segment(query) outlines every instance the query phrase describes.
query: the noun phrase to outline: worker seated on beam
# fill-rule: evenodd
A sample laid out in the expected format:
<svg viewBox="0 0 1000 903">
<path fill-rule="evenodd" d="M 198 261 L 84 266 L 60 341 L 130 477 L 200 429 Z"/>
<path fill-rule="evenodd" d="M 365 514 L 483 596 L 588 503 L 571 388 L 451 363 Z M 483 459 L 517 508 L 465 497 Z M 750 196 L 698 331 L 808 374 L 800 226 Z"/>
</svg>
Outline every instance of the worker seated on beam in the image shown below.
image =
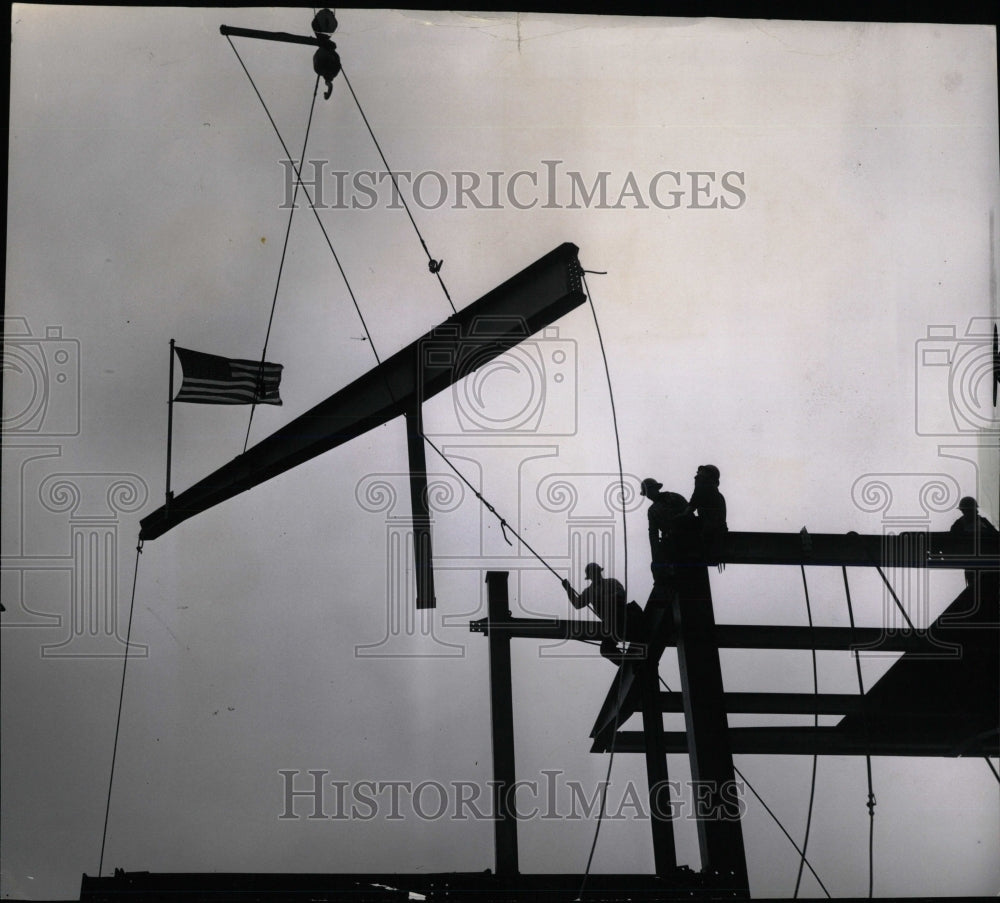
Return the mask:
<svg viewBox="0 0 1000 903">
<path fill-rule="evenodd" d="M 683 558 L 701 563 L 718 565 L 720 571 L 724 569 L 722 558 L 726 536 L 728 532 L 726 501 L 719 489 L 720 471 L 714 464 L 698 466 L 694 479 L 695 487 L 690 500 L 682 514 L 677 519 L 678 544 Z"/>
<path fill-rule="evenodd" d="M 668 585 L 673 575 L 673 563 L 678 560 L 677 532 L 680 524 L 678 519 L 686 511 L 688 504 L 686 499 L 677 492 L 663 492 L 661 483 L 652 478 L 646 478 L 641 483 L 640 494 L 651 502 L 648 512 L 649 535 L 651 554 L 651 568 L 655 585 L 662 587 Z"/>
<path fill-rule="evenodd" d="M 623 640 L 631 637 L 639 625 L 630 625 L 625 589 L 619 581 L 613 578 L 602 576 L 603 568 L 592 561 L 585 566 L 584 573 L 590 584 L 580 593 L 574 590 L 568 579 L 563 579 L 562 584 L 572 605 L 578 609 L 590 607 L 599 618 L 603 636 L 600 651 L 606 657 L 617 661 L 622 657 L 617 645 Z M 641 608 L 637 613 L 641 617 Z M 630 620 L 638 620 L 637 616 Z"/>
<path fill-rule="evenodd" d="M 994 537 L 998 536 L 998 531 L 989 520 L 978 514 L 978 504 L 975 498 L 966 496 L 959 501 L 958 508 L 963 514 L 950 526 L 950 532 L 968 538 L 971 549 L 978 554 L 980 550 L 980 538 L 985 537 Z M 966 569 L 965 574 L 966 584 L 971 587 L 976 584 L 976 571 Z"/>
<path fill-rule="evenodd" d="M 975 498 L 966 496 L 959 501 L 958 508 L 963 514 L 950 526 L 950 532 L 963 535 L 974 536 L 996 536 L 998 531 L 989 520 L 978 514 L 978 504 Z"/>
</svg>

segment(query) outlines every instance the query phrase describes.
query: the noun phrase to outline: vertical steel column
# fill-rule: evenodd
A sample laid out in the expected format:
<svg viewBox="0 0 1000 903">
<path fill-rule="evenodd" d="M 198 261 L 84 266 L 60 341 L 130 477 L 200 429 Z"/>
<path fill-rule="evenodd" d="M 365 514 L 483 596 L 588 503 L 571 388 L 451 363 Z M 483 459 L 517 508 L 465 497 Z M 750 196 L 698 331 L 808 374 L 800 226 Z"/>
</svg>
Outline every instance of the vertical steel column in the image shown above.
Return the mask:
<svg viewBox="0 0 1000 903">
<path fill-rule="evenodd" d="M 655 870 L 657 876 L 666 877 L 677 868 L 671 807 L 671 803 L 663 725 L 663 715 L 660 704 L 658 680 L 658 662 L 648 657 L 639 667 L 639 677 L 641 684 L 641 692 L 645 758 L 646 764 Z"/>
<path fill-rule="evenodd" d="M 708 571 L 706 567 L 697 565 L 677 566 L 676 591 L 672 604 L 677 638 L 677 650 L 683 694 L 683 701 L 692 778 L 696 782 L 695 801 L 698 836 L 703 871 L 714 870 L 731 876 L 732 888 L 749 894 L 745 851 L 732 755 L 723 692 L 723 686 Z"/>
<path fill-rule="evenodd" d="M 430 514 L 427 497 L 427 476 L 423 434 L 421 405 L 418 399 L 413 407 L 405 413 L 409 467 L 414 556 L 414 570 L 416 585 L 416 608 L 421 609 L 436 608 L 434 589 L 430 522 Z"/>
<path fill-rule="evenodd" d="M 495 858 L 496 874 L 503 876 L 518 875 L 518 856 L 516 810 L 511 790 L 516 779 L 515 773 L 510 644 L 510 634 L 498 625 L 510 619 L 508 588 L 508 571 L 488 571 L 486 575 L 488 603 L 491 715 L 494 777 L 493 796 L 495 819 Z"/>
<path fill-rule="evenodd" d="M 168 419 L 167 442 L 166 475 L 165 507 L 168 511 L 172 499 L 171 484 L 172 433 L 173 413 L 175 341 L 172 337 L 169 344 L 169 354 L 168 399 Z"/>
</svg>

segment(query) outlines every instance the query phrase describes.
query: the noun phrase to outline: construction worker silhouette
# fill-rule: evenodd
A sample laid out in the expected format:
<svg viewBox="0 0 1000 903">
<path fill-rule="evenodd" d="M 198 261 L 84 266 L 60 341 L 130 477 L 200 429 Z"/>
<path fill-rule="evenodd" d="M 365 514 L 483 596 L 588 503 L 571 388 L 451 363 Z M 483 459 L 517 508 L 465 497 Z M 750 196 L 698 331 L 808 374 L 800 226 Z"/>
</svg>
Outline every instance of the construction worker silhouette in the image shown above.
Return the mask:
<svg viewBox="0 0 1000 903">
<path fill-rule="evenodd" d="M 721 560 L 725 538 L 728 531 L 726 501 L 718 488 L 720 481 L 720 470 L 714 465 L 709 464 L 698 467 L 694 480 L 695 488 L 683 516 L 685 523 L 694 542 L 691 552 L 696 553 L 700 552 L 706 564 L 718 564 L 720 571 L 725 567 Z"/>
<path fill-rule="evenodd" d="M 676 534 L 679 516 L 683 515 L 688 503 L 680 493 L 662 491 L 662 484 L 653 478 L 646 478 L 641 483 L 640 494 L 651 502 L 648 512 L 649 536 L 651 555 L 651 567 L 655 583 L 667 582 L 672 572 L 672 563 L 677 560 Z"/>
<path fill-rule="evenodd" d="M 997 535 L 998 531 L 986 518 L 978 514 L 978 505 L 974 497 L 962 497 L 957 507 L 963 514 L 951 525 L 950 532 L 955 533 L 973 535 Z"/>
<path fill-rule="evenodd" d="M 626 624 L 626 593 L 621 583 L 616 579 L 602 576 L 603 570 L 597 563 L 591 562 L 585 566 L 584 574 L 591 584 L 578 594 L 567 579 L 562 580 L 562 584 L 572 605 L 578 609 L 590 607 L 600 620 L 604 637 L 601 643 L 601 654 L 610 658 L 620 658 L 617 643 L 625 638 Z"/>
<path fill-rule="evenodd" d="M 950 527 L 950 533 L 967 536 L 971 547 L 978 552 L 978 542 L 981 537 L 994 537 L 998 535 L 998 531 L 989 520 L 978 514 L 978 504 L 975 498 L 966 496 L 959 501 L 958 508 L 963 514 Z M 975 585 L 976 571 L 965 570 L 966 585 L 971 586 Z"/>
</svg>

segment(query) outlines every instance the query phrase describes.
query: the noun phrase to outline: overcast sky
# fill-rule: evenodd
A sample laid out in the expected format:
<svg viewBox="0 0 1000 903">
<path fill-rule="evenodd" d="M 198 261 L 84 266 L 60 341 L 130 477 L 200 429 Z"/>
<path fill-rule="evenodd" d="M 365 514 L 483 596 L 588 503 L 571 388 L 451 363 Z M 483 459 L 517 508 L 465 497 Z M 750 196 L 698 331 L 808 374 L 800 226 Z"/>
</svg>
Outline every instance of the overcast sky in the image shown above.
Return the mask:
<svg viewBox="0 0 1000 903">
<path fill-rule="evenodd" d="M 648 475 L 687 495 L 698 464 L 718 464 L 733 530 L 840 532 L 948 527 L 960 495 L 974 494 L 997 523 L 997 421 L 988 398 L 988 328 L 996 315 L 997 101 L 995 32 L 989 27 L 636 19 L 342 9 L 336 41 L 348 76 L 406 196 L 459 309 L 564 241 L 576 243 L 589 278 L 610 367 L 628 485 Z M 7 297 L 3 457 L 2 895 L 71 898 L 98 868 L 139 519 L 163 503 L 169 342 L 235 358 L 261 354 L 287 223 L 285 155 L 219 24 L 308 34 L 310 11 L 13 7 Z M 372 819 L 310 819 L 307 800 L 286 820 L 283 771 L 325 770 L 332 781 L 486 782 L 491 776 L 487 644 L 466 625 L 485 614 L 484 570 L 509 569 L 515 615 L 570 615 L 558 581 L 521 548 L 507 546 L 496 521 L 428 454 L 442 487 L 433 503 L 438 609 L 413 616 L 409 572 L 392 557 L 408 513 L 404 425 L 395 421 L 191 520 L 145 546 L 139 565 L 128 672 L 103 871 L 479 871 L 493 867 L 491 822 L 389 817 L 385 804 Z M 614 537 L 603 563 L 642 604 L 650 591 L 645 510 L 631 502 L 626 530 L 604 499 L 617 471 L 609 396 L 592 313 L 581 307 L 487 374 L 425 405 L 425 429 L 526 540 L 581 587 L 568 539 L 583 523 Z M 451 313 L 404 211 L 394 205 L 382 164 L 341 77 L 317 102 L 307 152 L 324 189 L 322 216 L 383 359 Z M 982 759 L 875 758 L 876 895 L 993 894 L 1000 890 L 998 787 Z M 373 366 L 373 352 L 312 213 L 296 212 L 267 357 L 284 365 L 283 406 L 257 410 L 250 442 L 256 442 Z M 587 738 L 614 671 L 592 649 L 514 643 L 514 715 L 518 778 L 541 782 L 555 769 L 563 807 L 572 781 L 592 795 L 608 766 Z M 868 886 L 864 759 L 820 759 L 809 859 L 834 896 L 862 895 Z M 293 155 L 300 152 L 314 84 L 309 47 L 235 40 Z M 718 622 L 804 624 L 807 619 L 798 569 L 733 567 L 712 576 Z M 173 488 L 179 492 L 242 451 L 249 410 L 178 404 L 174 419 Z M 521 823 L 521 870 L 583 872 L 595 819 L 533 818 Z M 752 894 L 791 896 L 799 857 L 750 795 L 744 825 Z M 737 756 L 739 766 L 799 841 L 805 828 L 811 759 Z M 809 654 L 722 653 L 727 690 L 812 691 Z M 629 808 L 601 829 L 595 871 L 653 871 L 649 824 Z M 894 574 L 912 615 L 925 626 L 963 587 L 961 572 L 936 572 L 924 580 Z M 811 570 L 810 592 L 818 624 L 848 623 L 839 572 Z M 883 624 L 884 594 L 871 573 L 850 575 L 860 623 Z M 853 663 L 847 652 L 820 655 L 820 691 L 856 692 Z M 646 779 L 641 755 L 615 756 L 610 808 Z M 678 861 L 699 868 L 695 824 L 677 823 Z M 893 659 L 863 660 L 869 686 Z M 688 779 L 686 756 L 669 756 L 670 778 Z M 733 717 L 731 724 L 812 722 L 808 719 Z M 666 653 L 660 674 L 677 689 L 676 656 Z M 822 893 L 807 875 L 802 895 Z"/>
</svg>

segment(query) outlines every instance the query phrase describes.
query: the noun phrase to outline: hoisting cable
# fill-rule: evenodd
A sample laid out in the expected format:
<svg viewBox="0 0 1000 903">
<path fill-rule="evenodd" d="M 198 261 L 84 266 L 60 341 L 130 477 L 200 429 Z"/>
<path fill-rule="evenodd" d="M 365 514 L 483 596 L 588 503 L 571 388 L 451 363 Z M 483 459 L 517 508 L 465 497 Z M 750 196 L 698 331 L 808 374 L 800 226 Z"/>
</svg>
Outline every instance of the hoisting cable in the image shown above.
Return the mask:
<svg viewBox="0 0 1000 903">
<path fill-rule="evenodd" d="M 603 362 L 607 382 L 615 441 L 622 515 L 623 539 L 623 583 L 626 601 L 628 597 L 628 555 L 626 499 L 620 437 L 612 382 L 608 360 L 596 310 L 586 277 L 588 272 L 605 276 L 606 272 L 581 269 L 581 277 L 593 319 Z M 597 823 L 578 897 L 582 897 L 589 875 L 600 831 L 606 811 L 606 800 L 615 753 L 615 745 L 619 728 L 620 706 L 616 710 L 610 746 L 608 765 L 602 791 Z M 625 622 L 622 626 L 623 637 L 621 650 L 623 658 L 616 674 L 616 683 L 620 686 L 624 669 L 624 655 L 627 648 L 628 626 L 628 610 L 626 602 Z"/>
<path fill-rule="evenodd" d="M 258 394 L 263 385 L 263 375 L 267 349 L 275 312 L 277 299 L 288 247 L 292 223 L 296 207 L 296 201 L 301 184 L 301 180 L 297 178 L 293 193 L 277 276 L 267 328 L 249 418 L 243 451 L 246 452 L 253 418 L 257 404 Z M 299 159 L 304 160 L 315 107 L 320 76 L 317 75 L 314 87 L 302 149 Z"/>
<path fill-rule="evenodd" d="M 813 875 L 827 897 L 831 899 L 831 895 L 822 881 L 806 857 L 804 850 L 800 849 L 784 826 L 750 782 L 734 763 L 734 771 L 751 791 L 784 834 L 793 847 L 800 855 L 802 860 Z M 673 692 L 662 676 L 658 678 L 667 692 Z"/>
<path fill-rule="evenodd" d="M 993 765 L 988 756 L 984 756 L 984 759 L 997 781 L 1000 782 L 1000 774 L 997 770 Z"/>
<path fill-rule="evenodd" d="M 421 437 L 445 462 L 475 495 L 486 508 L 499 519 L 505 540 L 511 544 L 506 531 L 514 535 L 539 561 L 562 582 L 562 577 L 534 549 L 485 498 L 434 443 L 422 432 Z M 308 189 L 302 182 L 299 167 L 293 162 L 296 176 L 315 216 L 357 312 L 377 364 L 381 364 L 381 360 L 376 349 L 353 290 L 327 232 L 320 219 Z M 291 155 L 264 100 L 233 42 L 227 34 L 228 40 L 264 109 L 267 116 L 287 156 L 291 161 Z M 390 397 L 395 398 L 390 387 L 386 381 L 386 387 Z"/>
<path fill-rule="evenodd" d="M 473 493 L 486 509 L 498 519 L 505 539 L 509 545 L 513 545 L 506 534 L 508 530 L 542 564 L 562 583 L 562 578 L 559 574 L 506 520 L 497 510 L 475 487 L 431 439 L 422 433 L 421 435 L 424 440 L 441 458 Z"/>
<path fill-rule="evenodd" d="M 105 848 L 109 819 L 110 807 L 122 712 L 129 647 L 136 591 L 139 560 L 143 547 L 143 540 L 139 537 L 136 548 L 136 555 L 133 582 L 125 644 L 125 652 L 123 660 L 121 684 L 109 780 L 98 873 L 98 877 L 102 874 Z"/>
<path fill-rule="evenodd" d="M 814 699 L 816 703 L 816 711 L 814 715 L 814 728 L 818 729 L 819 725 L 818 702 L 818 679 L 817 656 L 815 641 L 815 633 L 806 575 L 804 565 L 800 565 L 801 574 L 803 583 L 806 607 L 811 638 L 811 647 L 814 690 Z M 807 822 L 802 847 L 801 857 L 793 897 L 797 899 L 801 882 L 810 833 L 814 802 L 818 759 L 818 754 L 813 754 L 810 794 L 808 806 Z"/>
<path fill-rule="evenodd" d="M 873 790 L 870 745 L 869 723 L 867 707 L 864 702 L 865 693 L 858 648 L 853 649 L 855 659 L 859 689 L 862 704 L 863 720 L 866 742 L 866 766 L 868 793 L 867 806 L 869 814 L 869 886 L 868 895 L 870 899 L 873 895 L 874 869 L 874 810 L 877 802 Z M 856 629 L 846 567 L 842 566 L 842 572 L 851 630 Z"/>
<path fill-rule="evenodd" d="M 417 236 L 428 259 L 428 268 L 431 273 L 436 276 L 453 313 L 457 312 L 440 272 L 444 261 L 434 259 L 422 235 L 403 194 L 399 189 L 397 177 L 389 165 L 365 113 L 347 75 L 346 71 L 342 66 L 341 73 L 351 94 L 394 187 L 396 196 L 400 198 Z"/>
<path fill-rule="evenodd" d="M 295 163 L 275 122 L 263 98 L 231 38 L 227 35 L 227 39 L 261 103 L 268 118 L 288 159 L 292 162 L 296 177 L 308 201 L 311 209 L 343 279 L 360 320 L 369 344 L 375 356 L 377 363 L 381 362 L 370 333 L 359 305 L 325 227 L 320 218 L 308 188 L 302 183 L 300 165 Z"/>
</svg>

